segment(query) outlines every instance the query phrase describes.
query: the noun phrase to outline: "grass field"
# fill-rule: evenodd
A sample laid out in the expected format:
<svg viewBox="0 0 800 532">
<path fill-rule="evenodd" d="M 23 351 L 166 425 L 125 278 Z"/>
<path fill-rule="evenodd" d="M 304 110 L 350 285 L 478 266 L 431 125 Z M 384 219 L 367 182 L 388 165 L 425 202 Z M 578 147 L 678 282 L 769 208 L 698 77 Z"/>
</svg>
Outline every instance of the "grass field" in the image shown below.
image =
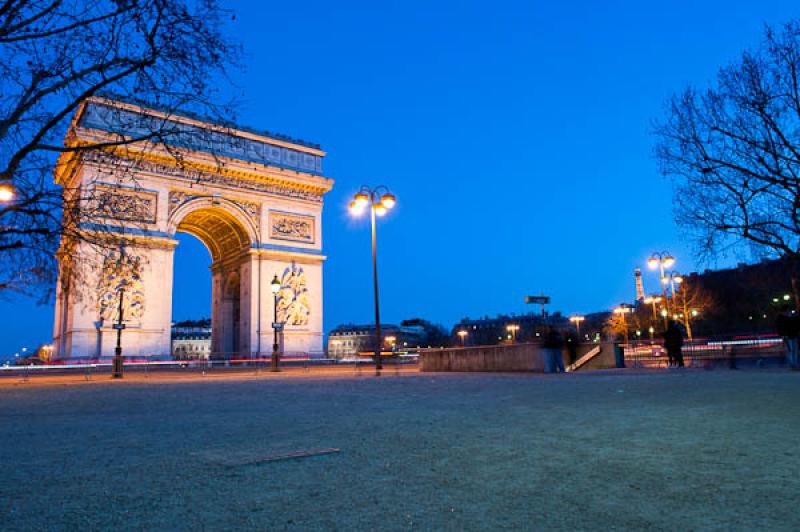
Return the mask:
<svg viewBox="0 0 800 532">
<path fill-rule="evenodd" d="M 517 528 L 610 529 L 800 529 L 797 501 L 800 489 L 800 373 L 766 370 L 765 371 L 601 372 L 561 375 L 442 375 L 283 377 L 137 382 L 97 381 L 85 384 L 3 385 L 0 389 L 0 530 L 78 529 L 180 529 L 184 530 L 281 529 L 425 529 L 448 530 Z M 260 463 L 268 455 L 319 448 L 339 448 L 338 454 Z"/>
</svg>

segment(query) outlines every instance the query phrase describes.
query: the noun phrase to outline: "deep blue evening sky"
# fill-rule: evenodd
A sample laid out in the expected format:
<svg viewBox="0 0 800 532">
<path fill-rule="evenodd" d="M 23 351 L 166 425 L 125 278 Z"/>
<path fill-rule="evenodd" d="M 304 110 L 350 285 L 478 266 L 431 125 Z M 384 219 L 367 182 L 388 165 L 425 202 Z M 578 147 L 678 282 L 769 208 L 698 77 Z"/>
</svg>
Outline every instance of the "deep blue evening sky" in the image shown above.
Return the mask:
<svg viewBox="0 0 800 532">
<path fill-rule="evenodd" d="M 345 206 L 361 183 L 390 185 L 399 198 L 398 208 L 379 224 L 379 246 L 383 317 L 388 323 L 419 316 L 450 326 L 462 317 L 526 311 L 522 296 L 542 291 L 553 297 L 553 311 L 584 312 L 603 309 L 634 297 L 633 268 L 642 267 L 650 251 L 667 249 L 676 254 L 681 272 L 699 268 L 671 220 L 671 186 L 658 175 L 651 153 L 650 121 L 660 116 L 666 97 L 688 84 L 702 85 L 746 47 L 758 43 L 765 23 L 777 24 L 798 13 L 793 1 L 553 2 L 536 1 L 448 2 L 236 1 L 233 29 L 246 50 L 246 70 L 236 80 L 246 101 L 240 112 L 241 123 L 318 142 L 329 152 L 324 169 L 337 183 L 326 199 L 324 226 L 326 331 L 343 322 L 372 321 L 371 270 L 368 221 L 350 221 Z M 187 236 L 176 256 L 175 319 L 208 315 L 210 294 L 209 258 L 203 246 Z M 50 340 L 53 308 L 22 299 L 0 303 L 0 355 Z M 646 288 L 657 289 L 655 277 L 646 272 Z"/>
</svg>

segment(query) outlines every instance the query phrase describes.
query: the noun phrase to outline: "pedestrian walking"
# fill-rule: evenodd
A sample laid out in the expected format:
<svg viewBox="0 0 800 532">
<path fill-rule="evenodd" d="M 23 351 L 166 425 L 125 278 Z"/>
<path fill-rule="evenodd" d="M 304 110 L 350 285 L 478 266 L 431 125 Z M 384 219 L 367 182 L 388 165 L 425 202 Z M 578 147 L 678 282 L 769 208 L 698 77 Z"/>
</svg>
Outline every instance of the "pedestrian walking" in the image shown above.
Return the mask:
<svg viewBox="0 0 800 532">
<path fill-rule="evenodd" d="M 565 372 L 562 352 L 564 344 L 563 336 L 555 327 L 548 326 L 544 336 L 543 347 L 545 362 L 545 371 L 548 373 L 557 372 Z"/>
<path fill-rule="evenodd" d="M 578 349 L 579 339 L 578 335 L 571 331 L 566 334 L 565 340 L 568 358 L 568 361 L 570 365 L 574 364 L 577 359 L 577 353 Z"/>
<path fill-rule="evenodd" d="M 786 361 L 789 369 L 798 369 L 798 337 L 800 337 L 800 318 L 785 311 L 777 316 L 775 324 L 777 334 L 782 337 L 786 348 Z"/>
<path fill-rule="evenodd" d="M 683 334 L 681 329 L 674 320 L 669 320 L 666 331 L 663 334 L 665 350 L 666 349 L 670 367 L 684 367 L 684 362 L 682 353 L 683 341 Z"/>
</svg>

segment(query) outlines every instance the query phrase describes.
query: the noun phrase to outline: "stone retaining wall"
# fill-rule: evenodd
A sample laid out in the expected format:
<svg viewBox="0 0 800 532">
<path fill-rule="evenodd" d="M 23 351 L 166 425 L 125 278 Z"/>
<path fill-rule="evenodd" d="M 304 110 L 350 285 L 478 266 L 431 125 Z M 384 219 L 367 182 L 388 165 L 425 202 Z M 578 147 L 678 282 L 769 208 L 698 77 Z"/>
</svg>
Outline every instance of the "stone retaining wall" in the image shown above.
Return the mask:
<svg viewBox="0 0 800 532">
<path fill-rule="evenodd" d="M 458 348 L 428 349 L 420 350 L 420 370 L 424 372 L 454 372 L 529 371 L 544 372 L 544 362 L 542 348 L 537 344 L 522 344 L 490 346 L 481 346 Z"/>
</svg>

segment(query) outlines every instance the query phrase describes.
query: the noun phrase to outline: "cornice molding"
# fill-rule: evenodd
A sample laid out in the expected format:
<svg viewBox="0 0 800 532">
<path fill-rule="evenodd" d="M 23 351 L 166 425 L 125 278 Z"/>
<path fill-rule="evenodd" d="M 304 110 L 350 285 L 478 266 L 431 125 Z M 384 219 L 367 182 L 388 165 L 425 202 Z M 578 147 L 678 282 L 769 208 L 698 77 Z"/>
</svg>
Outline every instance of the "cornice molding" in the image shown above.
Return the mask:
<svg viewBox="0 0 800 532">
<path fill-rule="evenodd" d="M 70 185 L 76 166 L 80 163 L 91 163 L 115 169 L 150 173 L 156 176 L 166 176 L 204 184 L 228 187 L 234 189 L 242 189 L 322 203 L 322 196 L 332 188 L 333 180 L 307 175 L 302 180 L 276 176 L 272 173 L 253 172 L 227 166 L 223 164 L 216 165 L 190 160 L 178 160 L 174 157 L 159 153 L 135 150 L 128 146 L 107 146 L 100 148 L 91 148 L 96 142 L 75 138 L 66 145 L 70 148 L 89 147 L 85 150 L 77 150 L 63 154 L 56 167 L 55 176 L 56 183 L 66 187 Z M 289 172 L 277 168 L 279 172 Z"/>
</svg>

